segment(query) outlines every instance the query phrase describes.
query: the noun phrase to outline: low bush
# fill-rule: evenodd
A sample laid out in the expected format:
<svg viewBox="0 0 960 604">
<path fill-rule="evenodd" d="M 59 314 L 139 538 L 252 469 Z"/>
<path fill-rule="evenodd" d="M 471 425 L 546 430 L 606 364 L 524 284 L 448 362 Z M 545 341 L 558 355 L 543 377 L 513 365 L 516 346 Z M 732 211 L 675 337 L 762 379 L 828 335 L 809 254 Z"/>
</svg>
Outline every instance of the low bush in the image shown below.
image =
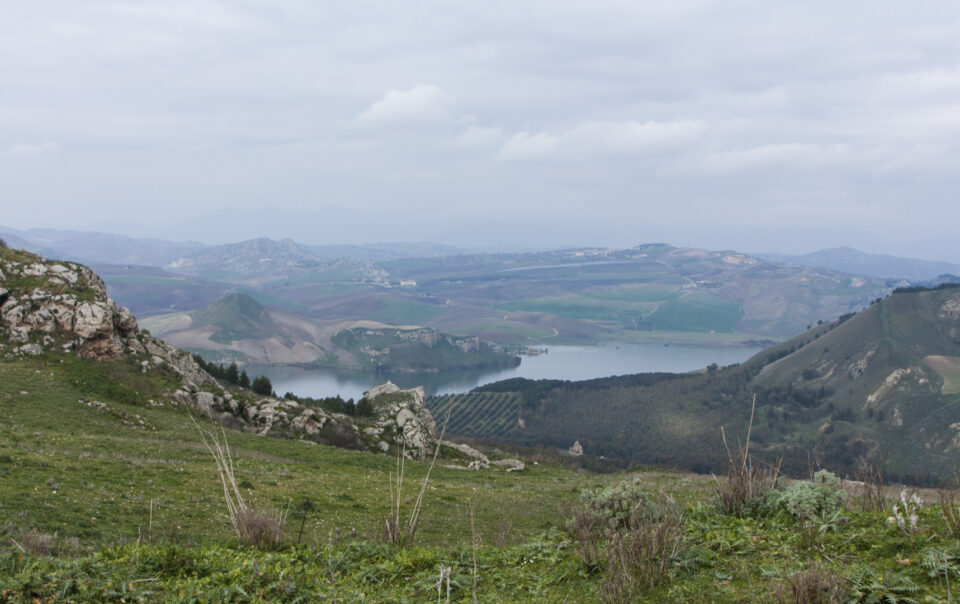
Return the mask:
<svg viewBox="0 0 960 604">
<path fill-rule="evenodd" d="M 641 592 L 658 587 L 671 579 L 675 563 L 683 547 L 683 517 L 674 500 L 662 492 L 657 499 L 644 506 L 637 507 L 631 515 L 626 527 L 612 533 L 605 551 L 607 573 L 601 587 L 604 600 L 611 602 L 635 602 Z"/>
<path fill-rule="evenodd" d="M 814 518 L 823 518 L 833 516 L 841 510 L 844 494 L 838 478 L 832 473 L 826 470 L 820 470 L 814 476 L 813 481 L 796 481 L 783 491 L 779 498 L 786 510 L 795 517 L 802 520 Z"/>
<path fill-rule="evenodd" d="M 844 577 L 824 566 L 815 564 L 806 570 L 799 571 L 774 584 L 773 590 L 777 600 L 778 604 L 839 604 L 846 601 L 845 597 L 848 590 L 848 582 Z"/>
<path fill-rule="evenodd" d="M 643 492 L 640 478 L 632 478 L 614 486 L 582 492 L 581 508 L 576 511 L 569 529 L 578 542 L 580 557 L 589 571 L 606 568 L 601 587 L 603 599 L 609 602 L 632 602 L 644 591 L 655 588 L 670 580 L 684 541 L 682 515 L 673 499 L 662 493 L 652 498 Z"/>
</svg>

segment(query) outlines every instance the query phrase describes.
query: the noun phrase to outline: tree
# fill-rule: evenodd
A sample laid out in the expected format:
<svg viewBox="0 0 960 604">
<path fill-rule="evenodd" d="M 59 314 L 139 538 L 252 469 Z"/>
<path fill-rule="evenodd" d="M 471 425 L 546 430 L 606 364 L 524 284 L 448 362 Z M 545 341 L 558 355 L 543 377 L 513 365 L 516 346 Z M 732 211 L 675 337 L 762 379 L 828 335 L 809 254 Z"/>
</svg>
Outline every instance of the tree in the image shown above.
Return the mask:
<svg viewBox="0 0 960 604">
<path fill-rule="evenodd" d="M 232 384 L 239 384 L 239 370 L 237 364 L 234 362 L 227 368 L 224 375 L 224 379 L 228 382 Z"/>
<path fill-rule="evenodd" d="M 266 396 L 270 396 L 273 391 L 272 385 L 269 379 L 265 376 L 259 376 L 253 380 L 251 388 L 255 393 Z"/>
<path fill-rule="evenodd" d="M 240 373 L 239 380 L 239 385 L 244 388 L 250 388 L 251 384 L 249 377 L 245 370 Z"/>
</svg>

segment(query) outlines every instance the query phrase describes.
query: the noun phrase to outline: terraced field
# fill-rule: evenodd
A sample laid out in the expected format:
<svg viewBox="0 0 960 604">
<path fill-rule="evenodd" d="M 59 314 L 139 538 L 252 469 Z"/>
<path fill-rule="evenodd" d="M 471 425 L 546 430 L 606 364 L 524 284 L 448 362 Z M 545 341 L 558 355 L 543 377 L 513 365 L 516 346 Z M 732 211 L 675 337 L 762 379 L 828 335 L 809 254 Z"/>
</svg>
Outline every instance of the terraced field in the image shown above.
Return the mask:
<svg viewBox="0 0 960 604">
<path fill-rule="evenodd" d="M 427 405 L 436 418 L 444 418 L 450 408 L 450 416 L 447 428 L 448 434 L 474 438 L 504 437 L 518 428 L 522 401 L 521 397 L 514 393 L 482 392 L 470 392 L 465 394 L 447 395 L 432 397 L 427 401 Z"/>
</svg>

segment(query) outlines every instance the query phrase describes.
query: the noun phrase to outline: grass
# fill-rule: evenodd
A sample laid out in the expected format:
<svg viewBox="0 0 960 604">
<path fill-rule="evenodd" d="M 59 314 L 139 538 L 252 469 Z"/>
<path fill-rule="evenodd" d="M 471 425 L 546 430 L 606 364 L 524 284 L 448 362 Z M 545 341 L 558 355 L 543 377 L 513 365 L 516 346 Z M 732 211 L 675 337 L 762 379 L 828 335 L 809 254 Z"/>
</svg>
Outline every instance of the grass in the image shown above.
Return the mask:
<svg viewBox="0 0 960 604">
<path fill-rule="evenodd" d="M 182 544 L 229 538 L 231 529 L 217 481 L 217 472 L 190 419 L 177 409 L 149 405 L 157 390 L 170 384 L 167 376 L 124 371 L 121 365 L 95 364 L 64 356 L 0 363 L 0 493 L 0 524 L 7 522 L 67 538 L 76 537 L 86 546 L 137 540 L 138 529 L 147 527 L 150 500 L 158 502 L 154 510 L 154 531 Z M 230 442 L 238 485 L 244 497 L 255 497 L 258 504 L 278 508 L 307 497 L 314 502 L 315 511 L 308 517 L 303 542 L 316 547 L 332 529 L 356 530 L 360 536 L 378 540 L 389 505 L 387 498 L 370 496 L 382 491 L 394 466 L 392 457 L 351 452 L 289 440 L 257 437 L 248 433 L 230 432 Z M 475 499 L 478 531 L 492 539 L 510 509 L 512 541 L 522 541 L 563 520 L 564 508 L 576 500 L 579 489 L 602 480 L 588 475 L 572 475 L 561 468 L 533 466 L 524 474 L 498 472 L 470 473 L 444 468 L 440 460 L 423 499 L 425 511 L 418 535 L 418 542 L 433 546 L 460 544 L 459 527 L 468 526 L 468 510 L 452 503 Z M 419 483 L 427 469 L 422 464 L 409 464 L 406 478 Z M 130 374 L 128 383 L 109 385 L 111 372 Z M 85 406 L 79 399 L 104 401 L 108 409 Z M 145 427 L 123 424 L 124 417 L 143 419 Z M 45 484 L 49 478 L 59 483 L 56 491 Z"/>
<path fill-rule="evenodd" d="M 345 451 L 291 440 L 228 432 L 234 478 L 229 488 L 259 507 L 282 509 L 291 502 L 311 501 L 288 527 L 276 552 L 243 545 L 232 531 L 217 470 L 186 413 L 158 403 L 158 390 L 168 385 L 169 375 L 133 372 L 125 363 L 97 365 L 59 354 L 19 361 L 0 361 L 0 599 L 7 601 L 50 600 L 84 602 L 121 601 L 433 601 L 441 568 L 450 568 L 451 601 L 470 601 L 475 587 L 478 602 L 615 601 L 621 593 L 635 601 L 770 601 L 833 587 L 865 599 L 907 593 L 920 601 L 945 601 L 947 577 L 954 583 L 960 568 L 960 546 L 937 505 L 921 508 L 917 531 L 908 534 L 885 522 L 891 510 L 865 511 L 848 504 L 836 526 L 811 541 L 798 520 L 787 513 L 738 517 L 718 512 L 709 476 L 658 470 L 631 473 L 651 500 L 664 490 L 677 502 L 665 549 L 659 549 L 660 531 L 623 533 L 614 545 L 603 545 L 594 561 L 584 560 L 567 526 L 584 490 L 607 486 L 628 475 L 601 476 L 528 461 L 525 472 L 452 470 L 440 458 L 426 482 L 428 465 L 405 461 L 404 476 L 422 495 L 416 543 L 403 548 L 381 542 L 383 521 L 397 505 L 412 506 L 419 495 L 404 492 L 392 504 L 383 490 L 397 464 L 393 456 Z M 609 574 L 616 563 L 630 571 L 617 577 Z M 96 398 L 105 408 L 78 403 Z M 502 543 L 503 526 L 512 527 Z"/>
<path fill-rule="evenodd" d="M 444 311 L 437 306 L 399 299 L 390 298 L 386 300 L 383 306 L 369 314 L 367 318 L 394 325 L 422 325 L 440 317 Z"/>
</svg>

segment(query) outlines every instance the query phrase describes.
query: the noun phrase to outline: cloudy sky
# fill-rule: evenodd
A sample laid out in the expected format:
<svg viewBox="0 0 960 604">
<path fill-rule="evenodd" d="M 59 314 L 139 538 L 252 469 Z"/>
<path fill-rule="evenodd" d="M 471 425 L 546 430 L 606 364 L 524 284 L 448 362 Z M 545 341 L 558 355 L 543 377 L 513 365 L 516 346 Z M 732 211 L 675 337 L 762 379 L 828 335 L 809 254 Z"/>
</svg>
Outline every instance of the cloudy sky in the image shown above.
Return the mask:
<svg viewBox="0 0 960 604">
<path fill-rule="evenodd" d="M 312 243 L 423 239 L 471 245 L 629 245 L 649 241 L 757 251 L 803 252 L 834 245 L 960 262 L 956 233 L 960 212 L 960 2 L 872 2 L 666 1 L 366 1 L 250 0 L 66 1 L 0 3 L 0 224 L 11 227 L 90 228 L 218 242 L 254 235 L 289 236 Z M 369 221 L 369 231 L 357 232 L 357 222 Z M 335 228 L 346 215 L 351 228 Z"/>
</svg>

